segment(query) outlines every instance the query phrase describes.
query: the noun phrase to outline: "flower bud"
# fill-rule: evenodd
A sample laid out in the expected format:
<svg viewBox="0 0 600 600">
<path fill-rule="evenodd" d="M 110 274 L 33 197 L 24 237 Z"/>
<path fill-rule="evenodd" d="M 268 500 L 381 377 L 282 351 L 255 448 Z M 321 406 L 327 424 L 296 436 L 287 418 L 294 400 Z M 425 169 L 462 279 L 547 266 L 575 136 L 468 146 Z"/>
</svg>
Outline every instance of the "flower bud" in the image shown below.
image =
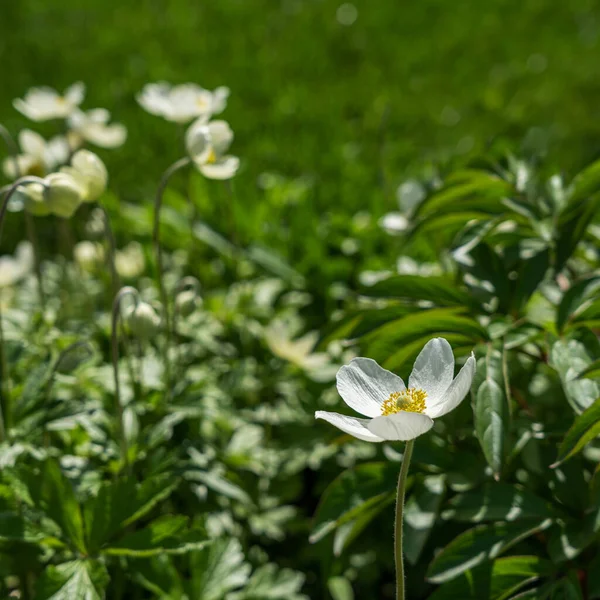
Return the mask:
<svg viewBox="0 0 600 600">
<path fill-rule="evenodd" d="M 80 184 L 82 191 L 82 202 L 95 202 L 102 194 L 106 189 L 108 178 L 108 174 L 105 166 L 101 159 L 95 154 L 87 150 L 79 150 L 73 156 L 71 160 L 71 166 L 64 167 L 61 171 L 73 177 Z"/>
<path fill-rule="evenodd" d="M 33 183 L 28 185 L 19 187 L 13 196 L 13 197 L 23 202 L 23 205 L 26 210 L 33 215 L 38 216 L 45 216 L 51 214 L 51 208 L 44 196 L 44 189 L 43 184 Z"/>
<path fill-rule="evenodd" d="M 44 197 L 50 208 L 51 212 L 60 217 L 69 218 L 75 213 L 82 201 L 82 194 L 81 187 L 75 179 L 66 173 L 53 173 L 45 178 L 46 186 L 44 190 Z"/>
<path fill-rule="evenodd" d="M 131 311 L 128 316 L 127 321 L 132 333 L 136 336 L 142 339 L 148 339 L 157 333 L 160 327 L 160 318 L 152 306 L 146 302 L 140 301 Z"/>
<path fill-rule="evenodd" d="M 178 294 L 175 301 L 177 312 L 179 314 L 184 318 L 190 316 L 196 309 L 201 301 L 195 290 L 190 289 L 182 291 Z"/>
</svg>

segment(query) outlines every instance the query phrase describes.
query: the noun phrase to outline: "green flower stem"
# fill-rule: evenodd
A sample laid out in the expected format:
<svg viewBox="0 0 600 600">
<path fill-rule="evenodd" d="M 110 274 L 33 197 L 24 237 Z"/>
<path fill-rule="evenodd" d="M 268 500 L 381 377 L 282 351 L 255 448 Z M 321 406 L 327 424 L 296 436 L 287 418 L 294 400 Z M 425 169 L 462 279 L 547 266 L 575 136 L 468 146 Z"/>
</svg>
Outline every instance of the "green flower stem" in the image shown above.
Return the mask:
<svg viewBox="0 0 600 600">
<path fill-rule="evenodd" d="M 104 221 L 104 234 L 108 247 L 108 260 L 111 277 L 112 295 L 115 296 L 121 286 L 120 278 L 116 269 L 115 256 L 116 258 L 116 243 L 114 233 L 107 210 L 102 205 L 98 203 L 98 207 L 102 213 Z"/>
<path fill-rule="evenodd" d="M 405 600 L 405 583 L 404 572 L 403 549 L 403 517 L 405 494 L 407 478 L 410 462 L 414 446 L 414 440 L 408 440 L 406 444 L 397 486 L 397 492 L 395 522 L 395 554 L 396 576 L 396 600 Z"/>
<path fill-rule="evenodd" d="M 119 344 L 118 327 L 121 316 L 121 301 L 127 295 L 133 295 L 137 304 L 139 296 L 136 289 L 129 286 L 124 286 L 118 293 L 114 299 L 112 313 L 111 343 L 112 353 L 112 361 L 115 391 L 115 410 L 117 418 L 118 433 L 122 457 L 128 474 L 131 472 L 128 453 L 128 446 L 125 432 L 123 407 L 121 402 L 119 374 Z"/>
<path fill-rule="evenodd" d="M 45 310 L 45 295 L 43 285 L 43 279 L 42 275 L 40 253 L 34 218 L 27 210 L 24 210 L 25 216 L 25 221 L 27 236 L 33 250 L 34 266 L 35 275 L 36 275 L 39 298 L 42 311 L 43 313 Z"/>
<path fill-rule="evenodd" d="M 155 199 L 154 206 L 153 243 L 155 252 L 158 281 L 163 313 L 165 328 L 164 366 L 165 378 L 165 386 L 166 394 L 169 394 L 170 390 L 171 370 L 169 357 L 171 336 L 171 327 L 169 310 L 168 297 L 163 277 L 164 273 L 163 263 L 162 248 L 160 242 L 160 214 L 164 192 L 172 175 L 181 169 L 189 165 L 192 160 L 188 157 L 184 157 L 171 165 L 163 174 L 160 181 Z"/>
</svg>

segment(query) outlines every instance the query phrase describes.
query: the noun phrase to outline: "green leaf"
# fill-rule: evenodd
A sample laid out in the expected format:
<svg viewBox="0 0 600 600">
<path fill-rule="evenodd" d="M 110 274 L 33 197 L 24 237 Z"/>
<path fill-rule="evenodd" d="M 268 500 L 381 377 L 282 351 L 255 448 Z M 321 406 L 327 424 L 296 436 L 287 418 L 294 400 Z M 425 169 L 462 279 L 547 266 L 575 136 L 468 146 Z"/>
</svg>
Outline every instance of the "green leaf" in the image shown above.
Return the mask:
<svg viewBox="0 0 600 600">
<path fill-rule="evenodd" d="M 404 528 L 405 532 L 404 551 L 407 560 L 413 565 L 417 564 L 422 551 L 428 539 L 437 518 L 445 490 L 444 476 L 430 476 L 425 478 L 421 484 L 416 485 L 404 508 Z"/>
<path fill-rule="evenodd" d="M 450 507 L 442 513 L 442 517 L 447 520 L 451 520 L 478 523 L 488 521 L 504 520 L 510 522 L 522 519 L 538 519 L 552 517 L 553 513 L 545 501 L 527 490 L 520 489 L 513 485 L 502 483 L 489 483 L 480 488 L 455 496 L 449 503 Z"/>
<path fill-rule="evenodd" d="M 557 330 L 561 333 L 569 320 L 574 318 L 592 303 L 596 297 L 596 293 L 600 287 L 600 276 L 594 276 L 582 280 L 576 283 L 569 288 L 564 295 L 558 307 L 556 321 Z"/>
<path fill-rule="evenodd" d="M 596 509 L 593 513 L 589 514 L 583 519 L 571 520 L 564 523 L 554 529 L 548 543 L 548 551 L 551 558 L 556 563 L 571 560 L 577 556 L 586 548 L 597 540 L 600 529 L 600 509 Z"/>
<path fill-rule="evenodd" d="M 304 575 L 290 569 L 278 569 L 276 565 L 272 564 L 266 564 L 257 569 L 244 587 L 242 591 L 233 593 L 227 596 L 227 600 L 306 600 L 306 596 L 299 594 L 305 578 Z"/>
<path fill-rule="evenodd" d="M 560 446 L 557 460 L 552 467 L 555 467 L 567 460 L 582 450 L 586 445 L 600 434 L 600 397 L 590 406 L 581 415 L 577 416 L 574 423 L 567 432 Z"/>
<path fill-rule="evenodd" d="M 512 556 L 498 559 L 492 563 L 480 565 L 441 586 L 430 596 L 428 600 L 505 600 L 509 598 L 524 586 L 550 574 L 552 566 L 549 561 L 533 556 Z"/>
<path fill-rule="evenodd" d="M 579 378 L 579 374 L 591 365 L 592 361 L 583 343 L 573 339 L 571 340 L 558 340 L 552 347 L 550 357 L 551 364 L 559 374 L 564 391 L 568 401 L 577 413 L 581 413 L 591 406 L 600 396 L 600 384 L 592 380 Z"/>
<path fill-rule="evenodd" d="M 600 360 L 596 360 L 580 372 L 577 377 L 582 378 L 595 379 L 600 378 Z"/>
<path fill-rule="evenodd" d="M 235 539 L 218 539 L 201 550 L 191 554 L 192 594 L 189 595 L 196 600 L 221 600 L 226 597 L 228 593 L 245 585 L 248 580 L 250 570 L 250 566 L 245 564 L 240 542 Z"/>
<path fill-rule="evenodd" d="M 200 482 L 218 494 L 238 501 L 250 505 L 253 503 L 249 495 L 240 487 L 216 472 L 210 472 L 198 470 L 189 470 L 184 473 L 183 477 L 187 480 Z"/>
<path fill-rule="evenodd" d="M 272 249 L 257 245 L 253 245 L 248 248 L 247 253 L 247 257 L 252 261 L 258 264 L 272 274 L 290 283 L 296 287 L 300 288 L 304 287 L 305 283 L 304 277 L 285 262 L 283 258 L 275 253 Z"/>
<path fill-rule="evenodd" d="M 382 363 L 385 368 L 394 369 L 412 355 L 417 343 L 440 335 L 450 340 L 451 335 L 456 337 L 455 345 L 467 345 L 471 346 L 476 342 L 487 339 L 488 335 L 486 329 L 473 319 L 458 314 L 461 309 L 453 308 L 443 308 L 420 311 L 387 323 L 373 330 L 362 338 L 365 349 L 367 355 Z M 411 345 L 411 351 L 407 353 L 407 345 Z"/>
<path fill-rule="evenodd" d="M 53 537 L 49 532 L 45 532 L 40 525 L 32 522 L 18 514 L 9 512 L 0 512 L 0 542 L 9 541 L 16 541 L 30 543 L 36 543 Z"/>
<path fill-rule="evenodd" d="M 90 552 L 95 553 L 119 531 L 132 524 L 147 514 L 159 503 L 166 499 L 178 485 L 169 475 L 160 475 L 147 479 L 142 484 L 138 484 L 132 479 L 124 479 L 103 485 L 99 490 L 96 496 L 90 498 L 84 505 L 84 516 Z"/>
<path fill-rule="evenodd" d="M 539 285 L 544 279 L 550 264 L 550 253 L 548 249 L 544 249 L 525 261 L 519 268 L 519 275 L 514 295 L 514 306 L 520 312 L 531 296 L 537 289 Z"/>
<path fill-rule="evenodd" d="M 323 494 L 315 516 L 315 521 L 312 533 L 309 539 L 311 543 L 316 543 L 336 528 L 356 518 L 363 512 L 380 503 L 385 502 L 394 494 L 397 476 L 397 466 L 387 463 L 366 463 L 352 469 L 346 470 L 331 483 Z"/>
<path fill-rule="evenodd" d="M 82 561 L 78 560 L 61 564 L 57 566 L 48 566 L 38 582 L 36 600 L 103 600 L 105 588 L 108 582 L 108 574 L 105 567 L 96 561 Z"/>
<path fill-rule="evenodd" d="M 74 547 L 82 553 L 87 553 L 82 516 L 71 482 L 63 474 L 57 461 L 49 459 L 42 463 L 40 473 L 28 472 L 24 473 L 23 479 L 26 485 L 33 504 L 57 524 Z"/>
<path fill-rule="evenodd" d="M 600 161 L 596 161 L 579 172 L 573 179 L 569 187 L 569 203 L 575 205 L 600 189 Z"/>
<path fill-rule="evenodd" d="M 362 286 L 359 292 L 363 295 L 381 298 L 399 298 L 418 301 L 427 300 L 439 306 L 455 306 L 464 307 L 473 305 L 473 299 L 466 290 L 459 286 L 451 278 L 437 277 L 426 277 L 415 275 L 396 275 L 378 282 L 371 286 Z"/>
<path fill-rule="evenodd" d="M 484 171 L 472 172 L 468 180 L 448 185 L 422 202 L 416 214 L 419 217 L 449 213 L 478 210 L 488 214 L 501 213 L 505 210 L 501 202 L 502 198 L 512 193 L 512 186 L 495 175 Z"/>
<path fill-rule="evenodd" d="M 147 557 L 163 553 L 180 554 L 203 548 L 209 543 L 203 533 L 187 529 L 188 517 L 166 515 L 152 522 L 143 529 L 126 535 L 117 542 L 104 549 L 103 553 L 109 555 L 141 557 Z"/>
<path fill-rule="evenodd" d="M 434 583 L 443 583 L 452 579 L 464 572 L 486 561 L 494 559 L 520 541 L 531 535 L 549 527 L 552 523 L 551 518 L 533 523 L 526 521 L 511 523 L 496 523 L 479 525 L 462 533 L 451 542 L 437 555 L 430 565 L 427 574 L 428 579 Z"/>
<path fill-rule="evenodd" d="M 383 501 L 374 503 L 361 512 L 357 517 L 340 525 L 335 531 L 333 547 L 334 556 L 339 557 L 370 523 L 373 519 L 395 501 L 395 495 L 390 493 Z"/>
<path fill-rule="evenodd" d="M 477 381 L 482 381 L 478 387 L 473 386 L 475 431 L 482 448 L 485 457 L 493 472 L 496 479 L 500 477 L 508 451 L 508 435 L 510 423 L 510 414 L 508 402 L 505 392 L 505 384 L 502 363 L 502 353 L 489 347 L 486 358 L 478 361 L 478 374 Z"/>
<path fill-rule="evenodd" d="M 570 200 L 566 208 L 559 217 L 556 230 L 556 237 L 555 244 L 556 252 L 555 271 L 558 273 L 573 254 L 579 243 L 583 238 L 598 209 L 600 202 L 600 195 L 596 194 L 580 202 L 574 202 Z"/>
<path fill-rule="evenodd" d="M 338 576 L 336 577 L 330 577 L 327 582 L 327 588 L 333 600 L 354 600 L 355 596 L 350 583 L 346 577 Z"/>
</svg>

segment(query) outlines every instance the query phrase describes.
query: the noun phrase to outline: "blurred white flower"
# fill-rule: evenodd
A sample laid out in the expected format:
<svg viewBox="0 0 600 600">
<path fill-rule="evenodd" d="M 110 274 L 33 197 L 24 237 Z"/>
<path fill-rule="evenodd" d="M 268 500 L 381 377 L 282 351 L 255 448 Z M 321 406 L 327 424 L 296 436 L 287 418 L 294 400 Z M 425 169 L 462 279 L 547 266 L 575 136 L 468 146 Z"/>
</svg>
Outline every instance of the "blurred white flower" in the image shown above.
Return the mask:
<svg viewBox="0 0 600 600">
<path fill-rule="evenodd" d="M 31 120 L 40 122 L 55 119 L 66 118 L 71 115 L 84 99 L 85 91 L 84 83 L 78 82 L 66 89 L 62 96 L 55 90 L 49 87 L 42 87 L 30 88 L 23 99 L 15 99 L 12 104 L 16 109 Z"/>
<path fill-rule="evenodd" d="M 422 184 L 417 180 L 413 179 L 409 179 L 401 184 L 397 189 L 396 196 L 400 211 L 407 212 L 411 211 L 426 198 L 426 191 Z"/>
<path fill-rule="evenodd" d="M 414 275 L 418 275 L 426 277 L 442 274 L 442 270 L 439 264 L 435 263 L 419 263 L 410 257 L 402 256 L 397 259 L 397 270 L 398 274 Z"/>
<path fill-rule="evenodd" d="M 66 138 L 62 136 L 57 136 L 47 141 L 39 134 L 26 128 L 19 133 L 18 141 L 21 153 L 16 156 L 18 171 L 15 165 L 15 158 L 9 157 L 3 161 L 3 173 L 10 179 L 15 179 L 20 176 L 30 175 L 43 176 L 50 172 L 57 166 L 66 162 L 69 156 L 69 146 Z"/>
<path fill-rule="evenodd" d="M 14 256 L 8 255 L 0 257 L 0 288 L 10 287 L 26 276 L 32 269 L 34 262 L 33 250 L 30 242 L 20 242 L 17 247 Z"/>
<path fill-rule="evenodd" d="M 51 173 L 45 178 L 44 199 L 53 214 L 63 218 L 70 218 L 76 211 L 83 200 L 81 184 L 68 173 Z"/>
<path fill-rule="evenodd" d="M 80 183 L 68 173 L 58 172 L 47 176 L 39 183 L 30 183 L 20 186 L 14 194 L 17 198 L 31 214 L 38 216 L 45 216 L 51 214 L 64 218 L 70 218 L 76 211 L 83 200 L 82 195 L 82 189 Z"/>
<path fill-rule="evenodd" d="M 97 242 L 92 242 L 88 240 L 84 240 L 77 243 L 74 247 L 73 252 L 75 260 L 81 269 L 85 271 L 93 271 L 103 263 L 105 255 L 103 245 Z"/>
<path fill-rule="evenodd" d="M 361 284 L 367 286 L 371 286 L 392 276 L 392 271 L 386 270 L 381 270 L 377 271 L 373 270 L 367 270 L 359 273 L 358 279 Z"/>
<path fill-rule="evenodd" d="M 339 394 L 349 407 L 369 418 L 363 419 L 325 411 L 317 411 L 314 417 L 326 420 L 346 433 L 362 440 L 372 442 L 413 440 L 433 427 L 433 419 L 443 416 L 458 406 L 469 392 L 475 372 L 476 364 L 474 356 L 470 356 L 456 377 L 454 377 L 454 358 L 450 344 L 444 338 L 434 338 L 427 343 L 415 361 L 407 389 L 401 378 L 379 366 L 373 359 L 357 358 L 341 368 L 337 375 L 337 386 Z"/>
<path fill-rule="evenodd" d="M 264 331 L 265 341 L 274 355 L 295 365 L 304 370 L 309 371 L 319 369 L 328 365 L 329 361 L 329 356 L 325 353 L 313 353 L 314 348 L 318 340 L 319 335 L 317 331 L 310 332 L 299 338 L 293 340 L 293 335 L 288 325 L 284 322 L 278 320 L 271 323 Z"/>
<path fill-rule="evenodd" d="M 186 147 L 189 154 L 202 174 L 207 178 L 223 180 L 232 178 L 236 174 L 239 167 L 239 158 L 235 156 L 226 154 L 234 138 L 234 134 L 228 123 L 222 120 L 217 120 L 207 123 L 200 119 L 191 125 L 186 134 Z"/>
<path fill-rule="evenodd" d="M 71 176 L 80 185 L 82 201 L 90 203 L 96 201 L 106 189 L 108 178 L 108 174 L 105 166 L 101 159 L 91 151 L 85 150 L 79 150 L 72 157 L 70 166 L 63 167 L 61 171 Z"/>
<path fill-rule="evenodd" d="M 131 242 L 121 250 L 117 250 L 115 257 L 115 267 L 119 276 L 125 279 L 133 279 L 139 276 L 144 271 L 145 265 L 145 260 L 142 246 L 136 242 Z"/>
<path fill-rule="evenodd" d="M 163 117 L 167 120 L 182 123 L 187 123 L 196 118 L 200 117 L 207 121 L 212 115 L 220 113 L 225 109 L 229 92 L 228 87 L 219 87 L 212 92 L 192 83 L 173 86 L 165 82 L 159 82 L 146 85 L 137 97 L 139 104 L 149 113 Z"/>
<path fill-rule="evenodd" d="M 77 109 L 69 116 L 68 123 L 70 130 L 68 135 L 71 148 L 78 148 L 82 146 L 84 142 L 88 142 L 96 146 L 104 148 L 116 148 L 123 145 L 127 137 L 127 130 L 125 126 L 119 123 L 109 123 L 110 119 L 110 113 L 107 109 L 98 108 L 84 112 Z"/>
<path fill-rule="evenodd" d="M 406 230 L 409 225 L 408 219 L 402 214 L 398 212 L 392 212 L 385 215 L 380 219 L 379 224 L 381 228 L 391 235 L 398 235 Z"/>
</svg>

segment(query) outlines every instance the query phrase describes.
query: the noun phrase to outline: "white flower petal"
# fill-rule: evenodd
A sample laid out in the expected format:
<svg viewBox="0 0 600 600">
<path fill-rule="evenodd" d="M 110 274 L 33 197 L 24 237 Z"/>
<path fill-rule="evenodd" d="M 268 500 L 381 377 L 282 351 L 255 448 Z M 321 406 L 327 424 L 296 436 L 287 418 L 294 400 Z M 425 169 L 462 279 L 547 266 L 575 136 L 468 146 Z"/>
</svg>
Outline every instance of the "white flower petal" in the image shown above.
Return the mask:
<svg viewBox="0 0 600 600">
<path fill-rule="evenodd" d="M 458 406 L 467 395 L 471 387 L 476 368 L 476 363 L 473 353 L 467 360 L 465 364 L 451 384 L 443 397 L 439 399 L 435 404 L 427 405 L 426 413 L 431 417 L 435 418 L 443 416 Z"/>
<path fill-rule="evenodd" d="M 85 86 L 83 82 L 76 82 L 69 87 L 65 92 L 64 98 L 74 107 L 79 105 L 83 101 L 85 94 Z"/>
<path fill-rule="evenodd" d="M 222 86 L 215 89 L 213 93 L 212 112 L 215 114 L 221 113 L 225 109 L 230 92 L 229 87 Z"/>
<path fill-rule="evenodd" d="M 239 158 L 234 156 L 224 156 L 216 162 L 210 163 L 198 164 L 198 167 L 202 174 L 209 179 L 224 180 L 232 178 L 236 173 L 239 167 Z"/>
<path fill-rule="evenodd" d="M 125 142 L 127 135 L 127 130 L 124 125 L 116 123 L 108 125 L 100 123 L 89 123 L 83 131 L 83 135 L 90 143 L 103 148 L 116 148 L 121 146 Z"/>
<path fill-rule="evenodd" d="M 371 417 L 377 417 L 381 415 L 381 406 L 391 393 L 403 391 L 405 386 L 401 378 L 379 366 L 376 361 L 366 358 L 355 358 L 347 365 L 340 368 L 337 375 L 337 389 L 346 404 L 361 414 Z"/>
<path fill-rule="evenodd" d="M 315 418 L 325 420 L 339 429 L 361 440 L 371 442 L 381 442 L 384 440 L 367 429 L 369 422 L 367 419 L 361 419 L 336 413 L 323 411 L 316 411 Z"/>
<path fill-rule="evenodd" d="M 427 391 L 426 407 L 436 404 L 446 391 L 452 382 L 454 375 L 454 358 L 450 344 L 443 338 L 434 338 L 426 344 L 416 359 L 412 372 L 409 378 L 409 386 Z"/>
<path fill-rule="evenodd" d="M 373 419 L 367 424 L 368 429 L 374 434 L 379 437 L 389 441 L 405 441 L 414 439 L 430 430 L 433 426 L 433 421 L 429 416 L 420 413 L 400 411 L 401 412 L 386 416 L 380 416 Z"/>
<path fill-rule="evenodd" d="M 36 157 L 43 157 L 46 146 L 46 142 L 42 136 L 36 132 L 28 129 L 25 129 L 20 132 L 18 137 L 19 145 L 24 153 Z"/>
<path fill-rule="evenodd" d="M 222 156 L 229 149 L 234 138 L 234 134 L 231 128 L 227 122 L 223 120 L 216 120 L 209 123 L 207 127 L 211 144 L 217 156 Z"/>
</svg>

